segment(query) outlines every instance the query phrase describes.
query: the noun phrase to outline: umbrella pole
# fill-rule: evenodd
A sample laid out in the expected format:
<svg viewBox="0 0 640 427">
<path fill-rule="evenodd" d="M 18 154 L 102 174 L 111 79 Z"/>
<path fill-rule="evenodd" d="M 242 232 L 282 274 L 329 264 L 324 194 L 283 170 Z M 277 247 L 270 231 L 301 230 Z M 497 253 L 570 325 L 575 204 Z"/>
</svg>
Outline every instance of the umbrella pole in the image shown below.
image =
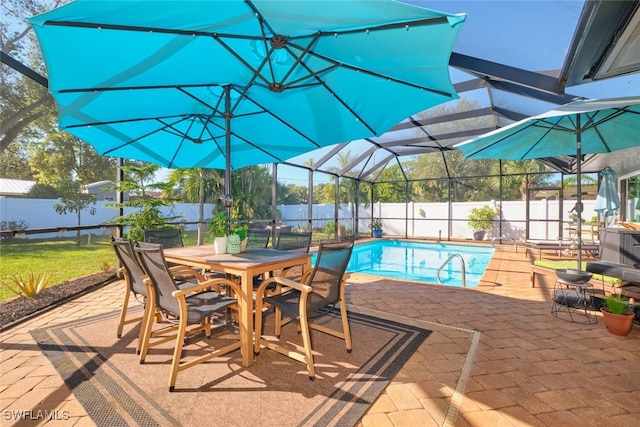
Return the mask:
<svg viewBox="0 0 640 427">
<path fill-rule="evenodd" d="M 224 187 L 224 195 L 225 207 L 228 215 L 231 215 L 231 165 L 231 114 L 230 107 L 231 109 L 230 94 L 230 86 L 225 86 L 225 111 L 224 115 L 225 119 L 225 164 Z"/>
<path fill-rule="evenodd" d="M 581 240 L 582 226 L 582 209 L 583 211 L 582 202 L 581 175 L 581 142 L 580 115 L 578 112 L 577 119 L 576 147 L 577 161 L 577 201 L 576 208 L 578 220 L 577 225 L 577 270 L 582 271 L 582 244 Z"/>
</svg>

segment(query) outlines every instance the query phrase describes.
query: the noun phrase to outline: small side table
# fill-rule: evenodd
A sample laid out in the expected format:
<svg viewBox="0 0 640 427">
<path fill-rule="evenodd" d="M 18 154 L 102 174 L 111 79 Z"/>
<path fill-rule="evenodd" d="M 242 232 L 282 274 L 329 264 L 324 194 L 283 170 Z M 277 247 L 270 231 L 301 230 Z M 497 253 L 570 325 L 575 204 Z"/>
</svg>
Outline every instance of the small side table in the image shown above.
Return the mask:
<svg viewBox="0 0 640 427">
<path fill-rule="evenodd" d="M 594 310 L 592 297 L 586 290 L 593 287 L 592 283 L 586 282 L 576 283 L 557 278 L 552 295 L 553 305 L 552 303 L 551 314 L 555 317 L 564 320 L 576 323 L 594 324 L 597 323 L 597 316 L 590 311 Z M 568 314 L 568 319 L 563 314 L 561 317 L 562 312 Z"/>
</svg>

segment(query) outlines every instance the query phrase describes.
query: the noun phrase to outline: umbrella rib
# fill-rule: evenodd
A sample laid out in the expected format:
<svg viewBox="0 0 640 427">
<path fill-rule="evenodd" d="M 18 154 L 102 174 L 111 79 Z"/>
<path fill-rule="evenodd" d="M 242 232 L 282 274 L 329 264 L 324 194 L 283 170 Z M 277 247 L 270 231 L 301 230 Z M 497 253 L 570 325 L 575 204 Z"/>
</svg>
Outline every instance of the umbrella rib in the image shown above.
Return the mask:
<svg viewBox="0 0 640 427">
<path fill-rule="evenodd" d="M 390 23 L 374 26 L 358 28 L 348 30 L 328 31 L 320 31 L 317 33 L 319 37 L 334 37 L 342 35 L 355 34 L 365 32 L 377 31 L 401 28 L 404 28 L 408 30 L 413 26 L 422 26 L 444 24 L 450 25 L 447 16 L 441 16 L 434 18 L 428 18 L 402 22 Z M 293 37 L 290 39 L 304 38 L 308 37 L 308 35 L 303 35 L 299 36 Z"/>
<path fill-rule="evenodd" d="M 270 115 L 277 120 L 282 124 L 290 129 L 308 141 L 316 148 L 320 148 L 320 145 L 315 142 L 314 140 L 297 129 L 293 127 L 288 123 L 256 101 L 252 98 L 247 95 L 248 87 L 247 85 L 240 94 L 239 99 L 245 99 L 251 102 L 263 111 L 259 112 L 255 112 L 250 114 L 260 114 L 265 113 Z M 214 108 L 202 100 L 185 91 L 184 93 L 199 102 L 215 111 L 219 111 L 218 107 Z M 233 116 L 233 111 L 238 104 L 237 101 L 233 108 L 228 113 Z"/>
<path fill-rule="evenodd" d="M 529 127 L 530 125 L 516 131 L 517 132 L 510 133 L 487 145 L 479 148 L 478 149 L 467 154 L 465 157 L 469 158 L 477 155 L 483 152 L 484 151 L 488 150 L 497 144 L 501 143 L 502 141 L 508 137 L 510 137 Z"/>
<path fill-rule="evenodd" d="M 221 117 L 224 113 L 220 111 L 220 104 L 222 101 L 222 97 L 218 97 L 218 101 L 217 101 L 215 106 L 211 105 L 205 101 L 198 97 L 185 90 L 181 87 L 177 87 L 178 91 L 182 92 L 182 93 L 203 105 L 212 110 L 212 112 L 211 116 L 213 116 L 216 112 L 220 112 Z"/>
<path fill-rule="evenodd" d="M 452 97 L 453 95 L 448 92 L 435 89 L 409 82 L 393 77 L 362 68 L 350 65 L 343 62 L 339 62 L 331 58 L 325 56 L 313 51 L 309 51 L 307 55 L 313 56 L 324 61 L 331 63 L 339 67 L 360 73 L 362 73 L 388 81 L 415 88 L 428 91 L 432 93 L 447 97 Z M 303 50 L 301 46 L 293 44 L 290 44 L 298 49 Z"/>
<path fill-rule="evenodd" d="M 150 32 L 190 36 L 214 36 L 233 39 L 261 40 L 261 37 L 257 36 L 223 33 L 213 33 L 208 31 L 196 30 L 187 30 L 166 28 L 126 25 L 91 22 L 87 22 L 47 20 L 42 25 L 87 28 L 115 30 L 120 30 L 136 32 Z M 342 30 L 327 32 L 320 32 L 320 36 L 330 36 L 343 35 L 368 31 L 372 31 L 399 28 L 405 28 L 409 29 L 412 26 L 420 26 L 448 23 L 447 17 L 436 17 L 404 22 L 392 23 L 365 28 L 349 30 Z M 300 35 L 289 39 L 300 38 L 306 38 L 310 35 Z M 275 34 L 270 27 L 271 34 Z"/>
<path fill-rule="evenodd" d="M 86 88 L 64 89 L 59 90 L 58 93 L 62 94 L 67 93 L 99 92 L 119 91 L 142 90 L 169 89 L 194 88 L 209 87 L 219 87 L 222 85 L 215 83 L 207 83 L 205 84 L 197 84 L 165 85 L 132 86 L 112 87 L 96 87 Z"/>
<path fill-rule="evenodd" d="M 315 148 L 320 148 L 320 145 L 313 140 L 313 139 L 306 135 L 296 128 L 292 127 L 291 125 L 271 111 L 267 109 L 262 105 L 249 96 L 245 97 L 255 105 L 262 109 L 264 113 L 272 116 L 276 120 L 293 131 L 298 134 L 303 138 L 310 142 Z"/>
<path fill-rule="evenodd" d="M 309 73 L 308 77 L 313 78 L 322 86 L 348 111 L 374 135 L 379 133 L 374 129 L 358 114 L 336 93 L 313 71 L 304 63 L 300 61 L 305 54 L 315 55 L 308 50 L 302 49 L 297 45 L 295 46 L 303 52 L 297 59 L 296 63 L 289 71 L 290 73 L 297 63 Z M 287 45 L 286 49 L 290 52 L 291 55 L 295 57 L 294 54 Z M 336 66 L 341 65 L 334 61 L 328 61 Z M 318 38 L 314 38 L 314 40 L 308 47 L 308 49 L 311 45 Z"/>
<path fill-rule="evenodd" d="M 273 30 L 266 20 L 265 20 L 263 15 L 256 9 L 251 1 L 247 0 L 246 3 L 254 12 L 256 14 L 262 36 L 262 40 L 266 54 L 264 60 L 260 65 L 257 71 L 261 70 L 264 66 L 264 62 L 266 61 L 268 65 L 271 76 L 272 81 L 275 81 L 275 74 L 272 63 L 271 56 L 275 48 L 273 47 L 269 48 L 267 44 L 267 36 L 265 32 L 265 25 L 271 33 L 271 34 L 275 34 Z"/>
<path fill-rule="evenodd" d="M 241 63 L 249 70 L 253 73 L 253 78 L 250 80 L 254 82 L 257 77 L 264 81 L 267 85 L 270 83 L 265 77 L 261 75 L 260 71 L 264 66 L 266 62 L 271 63 L 268 59 L 268 55 L 266 55 L 261 64 L 259 69 L 256 69 L 226 43 L 221 39 L 226 37 L 222 37 L 216 34 L 210 36 L 216 41 L 223 47 Z M 261 36 L 254 38 L 258 41 L 262 40 Z M 245 86 L 251 86 L 249 84 Z"/>
<path fill-rule="evenodd" d="M 182 137 L 178 145 L 175 149 L 173 155 L 168 164 L 169 169 L 172 167 L 177 156 L 185 142 L 185 139 L 191 140 L 192 142 L 197 144 L 202 142 L 202 140 L 198 141 L 194 140 L 194 139 L 189 137 L 188 134 L 189 131 L 193 126 L 195 120 L 192 118 L 186 132 L 185 133 L 181 133 Z M 172 126 L 169 126 L 170 129 L 180 132 Z"/>
<path fill-rule="evenodd" d="M 105 151 L 104 154 L 107 155 L 116 151 L 122 148 L 135 143 L 138 141 L 148 137 L 149 136 L 159 132 L 164 131 L 164 128 L 162 129 L 156 129 L 154 130 L 122 144 Z M 171 126 L 161 121 L 163 120 L 159 118 L 149 119 L 152 120 L 157 121 L 165 126 L 165 128 Z M 93 125 L 107 125 L 111 123 L 103 122 L 105 123 L 97 123 Z M 68 126 L 65 128 L 77 127 L 81 127 L 79 126 Z M 89 124 L 81 126 L 83 127 L 89 126 Z M 113 123 L 118 123 L 117 121 Z M 179 120 L 177 123 L 182 120 Z"/>
<path fill-rule="evenodd" d="M 263 25 L 266 26 L 271 34 L 276 34 L 276 33 L 269 23 L 266 20 L 264 16 L 255 6 L 252 0 L 244 0 L 244 3 L 248 6 L 246 7 L 250 8 L 261 24 L 261 29 L 263 29 Z M 264 30 L 263 32 L 263 37 L 264 35 Z M 266 36 L 265 39 L 266 41 Z"/>
<path fill-rule="evenodd" d="M 213 36 L 232 39 L 249 40 L 261 40 L 261 37 L 257 36 L 235 34 L 219 33 L 213 33 L 208 31 L 194 30 L 186 30 L 152 27 L 146 27 L 126 25 L 112 24 L 89 22 L 59 21 L 49 20 L 42 25 L 71 27 L 100 29 L 129 31 L 136 32 L 157 33 L 188 36 L 192 37 L 197 36 L 211 37 Z"/>
<path fill-rule="evenodd" d="M 275 156 L 273 153 L 269 152 L 257 145 L 243 137 L 238 135 L 232 131 L 231 135 L 258 150 L 269 156 L 275 160 L 275 162 L 281 162 L 284 160 L 279 157 Z M 214 141 L 216 139 L 211 133 L 208 127 L 205 127 L 205 130 Z M 217 147 L 221 154 L 225 155 L 224 154 L 221 147 L 216 143 L 216 147 Z M 218 124 L 212 123 L 215 126 L 221 128 Z"/>
<path fill-rule="evenodd" d="M 95 122 L 90 122 L 79 124 L 68 125 L 63 128 L 67 129 L 82 128 L 96 126 L 118 124 L 135 122 L 155 120 L 161 120 L 173 118 L 184 118 L 184 115 L 173 115 L 169 116 L 157 117 L 139 118 L 135 118 L 118 120 Z"/>
<path fill-rule="evenodd" d="M 200 144 L 205 141 L 201 139 L 196 139 L 189 136 L 189 131 L 193 125 L 193 123 L 198 116 L 187 116 L 178 122 L 174 123 L 166 123 L 158 118 L 158 121 L 165 127 L 157 130 L 173 134 L 182 138 L 182 140 L 179 145 L 182 146 L 182 142 L 186 139 L 196 144 Z M 191 120 L 189 127 L 186 132 L 176 129 L 175 124 L 185 120 Z"/>
</svg>

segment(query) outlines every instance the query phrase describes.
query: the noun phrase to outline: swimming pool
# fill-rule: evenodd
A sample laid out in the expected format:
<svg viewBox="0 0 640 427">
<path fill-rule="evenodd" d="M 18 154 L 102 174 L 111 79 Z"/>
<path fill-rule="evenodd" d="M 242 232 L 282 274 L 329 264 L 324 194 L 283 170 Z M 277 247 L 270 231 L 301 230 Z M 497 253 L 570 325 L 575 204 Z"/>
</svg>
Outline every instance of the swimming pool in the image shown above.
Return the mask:
<svg viewBox="0 0 640 427">
<path fill-rule="evenodd" d="M 477 286 L 488 265 L 495 249 L 489 247 L 421 242 L 414 242 L 384 239 L 355 245 L 347 271 L 383 276 L 387 277 L 431 283 L 437 283 L 437 272 L 448 257 L 455 253 L 460 254 L 465 261 L 466 273 L 466 287 Z M 440 272 L 440 280 L 443 285 L 462 287 L 461 261 L 455 256 Z"/>
</svg>

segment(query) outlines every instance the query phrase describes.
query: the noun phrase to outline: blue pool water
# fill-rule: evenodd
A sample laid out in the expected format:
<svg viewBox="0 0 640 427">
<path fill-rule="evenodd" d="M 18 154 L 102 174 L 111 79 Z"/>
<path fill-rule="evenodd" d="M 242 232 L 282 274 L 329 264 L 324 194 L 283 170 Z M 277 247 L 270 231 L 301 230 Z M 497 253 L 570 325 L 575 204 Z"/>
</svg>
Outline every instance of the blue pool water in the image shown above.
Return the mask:
<svg viewBox="0 0 640 427">
<path fill-rule="evenodd" d="M 465 262 L 466 272 L 466 287 L 472 287 L 478 284 L 485 271 L 494 252 L 493 248 L 487 247 L 421 242 L 413 242 L 384 239 L 355 245 L 347 271 L 383 276 L 387 277 L 431 283 L 437 283 L 437 271 L 450 255 L 457 253 L 461 255 Z M 454 257 L 440 272 L 440 280 L 443 285 L 462 287 L 461 263 L 458 257 Z"/>
</svg>

